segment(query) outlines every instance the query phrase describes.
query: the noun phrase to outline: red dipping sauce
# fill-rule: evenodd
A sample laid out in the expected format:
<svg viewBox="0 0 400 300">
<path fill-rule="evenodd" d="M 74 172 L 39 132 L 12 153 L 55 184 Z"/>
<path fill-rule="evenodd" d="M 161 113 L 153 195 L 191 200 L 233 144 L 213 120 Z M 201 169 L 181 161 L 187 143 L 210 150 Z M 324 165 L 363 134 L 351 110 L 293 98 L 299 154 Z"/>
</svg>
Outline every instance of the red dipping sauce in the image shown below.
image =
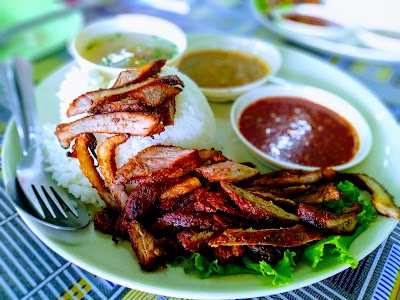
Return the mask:
<svg viewBox="0 0 400 300">
<path fill-rule="evenodd" d="M 282 15 L 283 18 L 288 20 L 305 24 L 309 25 L 320 26 L 341 27 L 340 25 L 336 23 L 329 20 L 318 17 L 307 15 L 296 13 L 286 13 Z"/>
<path fill-rule="evenodd" d="M 268 155 L 276 159 L 305 166 L 318 167 L 327 167 L 339 165 L 349 162 L 354 156 L 358 150 L 359 146 L 358 134 L 350 123 L 335 112 L 323 106 L 299 97 L 283 96 L 263 98 L 249 105 L 242 113 L 239 119 L 239 130 L 248 141 Z"/>
</svg>

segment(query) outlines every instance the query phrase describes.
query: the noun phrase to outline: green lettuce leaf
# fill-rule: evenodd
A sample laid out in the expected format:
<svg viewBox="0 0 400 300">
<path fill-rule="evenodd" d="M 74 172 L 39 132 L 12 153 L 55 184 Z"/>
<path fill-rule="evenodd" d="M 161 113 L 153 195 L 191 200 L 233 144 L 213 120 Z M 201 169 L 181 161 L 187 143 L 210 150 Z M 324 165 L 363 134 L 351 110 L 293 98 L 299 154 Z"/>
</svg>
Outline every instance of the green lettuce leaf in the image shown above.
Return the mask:
<svg viewBox="0 0 400 300">
<path fill-rule="evenodd" d="M 358 262 L 351 254 L 348 250 L 351 244 L 362 232 L 366 230 L 369 225 L 377 216 L 377 212 L 371 203 L 365 203 L 360 197 L 361 191 L 352 183 L 348 181 L 338 183 L 338 189 L 344 193 L 342 199 L 338 201 L 334 201 L 328 205 L 330 209 L 337 213 L 341 213 L 343 207 L 352 205 L 356 202 L 360 203 L 363 209 L 358 215 L 357 227 L 355 231 L 352 235 L 346 236 L 334 235 L 326 238 L 306 248 L 302 256 L 305 259 L 311 262 L 314 269 L 318 264 L 322 260 L 326 250 L 330 254 L 336 256 L 338 261 L 348 264 L 353 268 L 357 268 Z"/>
<path fill-rule="evenodd" d="M 182 264 L 185 273 L 194 273 L 203 279 L 208 278 L 212 275 L 225 276 L 239 274 L 257 274 L 265 276 L 274 276 L 273 285 L 285 285 L 290 283 L 292 279 L 295 264 L 294 257 L 297 253 L 287 250 L 286 250 L 282 259 L 273 267 L 264 261 L 256 262 L 251 261 L 248 257 L 242 257 L 242 265 L 230 263 L 223 265 L 218 264 L 218 260 L 211 261 L 206 257 L 198 253 L 192 254 L 189 258 L 180 257 L 171 265 L 175 266 Z"/>
</svg>

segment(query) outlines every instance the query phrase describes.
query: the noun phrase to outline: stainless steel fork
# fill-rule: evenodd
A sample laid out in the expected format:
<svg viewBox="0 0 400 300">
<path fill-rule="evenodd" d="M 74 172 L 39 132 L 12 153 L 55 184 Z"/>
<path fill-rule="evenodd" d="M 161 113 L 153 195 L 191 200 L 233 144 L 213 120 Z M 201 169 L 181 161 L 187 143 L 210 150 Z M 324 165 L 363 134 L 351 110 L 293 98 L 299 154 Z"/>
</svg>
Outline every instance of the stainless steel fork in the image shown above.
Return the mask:
<svg viewBox="0 0 400 300">
<path fill-rule="evenodd" d="M 70 199 L 71 195 L 64 189 L 59 186 L 44 169 L 44 155 L 39 141 L 37 116 L 34 104 L 34 96 L 31 67 L 29 62 L 23 58 L 17 57 L 12 61 L 9 74 L 8 75 L 9 83 L 15 82 L 15 89 L 11 90 L 11 94 L 14 114 L 17 127 L 20 138 L 23 157 L 16 169 L 17 180 L 27 199 L 40 218 L 55 225 L 70 229 L 81 228 L 88 224 L 90 219 L 85 206 L 79 201 L 75 201 L 78 206 L 74 206 Z"/>
</svg>

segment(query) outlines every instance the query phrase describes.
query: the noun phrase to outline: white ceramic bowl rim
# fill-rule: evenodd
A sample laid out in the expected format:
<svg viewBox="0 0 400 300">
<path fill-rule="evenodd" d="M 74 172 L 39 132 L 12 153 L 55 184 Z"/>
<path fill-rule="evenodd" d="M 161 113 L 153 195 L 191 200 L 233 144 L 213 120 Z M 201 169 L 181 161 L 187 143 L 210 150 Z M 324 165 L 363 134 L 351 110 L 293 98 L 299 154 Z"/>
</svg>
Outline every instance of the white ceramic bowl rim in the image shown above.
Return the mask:
<svg viewBox="0 0 400 300">
<path fill-rule="evenodd" d="M 168 64 L 175 65 L 182 54 L 186 50 L 187 44 L 186 36 L 182 29 L 173 23 L 164 19 L 142 14 L 123 14 L 101 19 L 89 24 L 80 31 L 71 42 L 70 49 L 72 56 L 80 63 L 93 68 L 97 68 L 112 73 L 119 73 L 122 68 L 117 68 L 99 65 L 84 58 L 80 55 L 80 52 L 91 39 L 99 35 L 110 34 L 118 32 L 131 32 L 148 34 L 158 36 L 172 42 L 176 45 L 178 50 L 176 55 L 167 61 Z"/>
<path fill-rule="evenodd" d="M 241 94 L 258 86 L 264 83 L 272 76 L 278 72 L 282 63 L 282 58 L 280 52 L 276 46 L 271 43 L 256 38 L 252 38 L 232 35 L 206 34 L 195 34 L 188 37 L 188 46 L 185 54 L 199 50 L 210 49 L 214 49 L 233 50 L 251 54 L 260 58 L 269 65 L 270 71 L 267 75 L 257 80 L 241 86 L 236 86 L 224 88 L 206 88 L 200 87 L 204 94 L 213 98 L 219 98 L 223 99 L 228 98 L 232 101 Z"/>
<path fill-rule="evenodd" d="M 300 169 L 310 171 L 320 168 L 319 167 L 305 166 L 285 161 L 279 160 L 268 155 L 256 147 L 247 140 L 240 131 L 238 127 L 238 121 L 244 109 L 256 101 L 263 98 L 275 96 L 291 96 L 303 98 L 333 110 L 349 122 L 354 128 L 358 134 L 359 138 L 359 150 L 349 162 L 336 166 L 332 166 L 333 169 L 340 171 L 351 167 L 361 162 L 369 154 L 372 144 L 372 135 L 371 130 L 367 122 L 360 112 L 347 101 L 336 95 L 325 90 L 313 87 L 296 85 L 291 86 L 273 85 L 260 87 L 243 95 L 236 100 L 231 109 L 230 114 L 230 121 L 235 133 L 250 151 L 254 154 L 261 160 L 275 168 L 288 169 Z"/>
</svg>

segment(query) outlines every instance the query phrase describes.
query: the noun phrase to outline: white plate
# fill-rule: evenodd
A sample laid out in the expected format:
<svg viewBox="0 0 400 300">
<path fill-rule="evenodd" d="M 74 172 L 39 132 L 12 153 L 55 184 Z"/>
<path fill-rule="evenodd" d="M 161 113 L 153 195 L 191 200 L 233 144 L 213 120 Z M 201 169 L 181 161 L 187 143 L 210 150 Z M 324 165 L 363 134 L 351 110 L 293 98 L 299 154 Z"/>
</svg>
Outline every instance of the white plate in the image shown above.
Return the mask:
<svg viewBox="0 0 400 300">
<path fill-rule="evenodd" d="M 127 287 L 152 293 L 174 297 L 206 299 L 247 298 L 281 293 L 306 286 L 327 278 L 346 269 L 348 265 L 338 263 L 335 257 L 321 264 L 316 270 L 301 262 L 296 269 L 294 280 L 290 285 L 278 287 L 272 286 L 271 281 L 255 275 L 238 275 L 202 280 L 193 275 L 186 275 L 181 268 L 170 268 L 152 273 L 145 273 L 141 271 L 134 254 L 128 242 L 121 242 L 117 245 L 113 243 L 110 236 L 95 231 L 92 225 L 83 230 L 74 232 L 67 236 L 51 237 L 43 233 L 38 225 L 25 218 L 24 220 L 36 235 L 55 252 L 82 268 L 103 278 Z M 400 150 L 399 127 L 387 109 L 372 93 L 349 76 L 329 65 L 311 56 L 290 49 L 282 48 L 283 64 L 278 76 L 314 85 L 336 93 L 346 99 L 361 112 L 370 125 L 373 134 L 374 144 L 368 157 L 351 171 L 362 172 L 372 176 L 384 184 L 388 191 L 398 198 L 400 194 Z M 246 150 L 235 136 L 229 121 L 231 103 L 213 103 L 212 107 L 215 114 L 220 142 L 224 153 L 229 157 L 238 161 L 251 161 L 263 168 Z M 397 224 L 398 220 L 380 217 L 350 246 L 350 251 L 356 259 L 361 260 L 379 246 L 389 235 Z M 42 121 L 57 121 L 58 104 L 55 95 L 63 78 L 73 65 L 67 65 L 45 80 L 37 89 L 38 111 Z M 9 181 L 15 173 L 15 166 L 20 154 L 15 126 L 11 124 L 6 133 L 3 148 L 3 172 L 5 180 Z"/>
<path fill-rule="evenodd" d="M 252 12 L 256 19 L 263 25 L 274 33 L 284 37 L 288 40 L 310 49 L 332 55 L 339 55 L 350 58 L 368 61 L 383 62 L 391 63 L 396 62 L 400 62 L 400 51 L 386 51 L 379 49 L 366 48 L 359 45 L 355 31 L 354 35 L 340 41 L 334 41 L 322 38 L 311 36 L 302 35 L 297 32 L 288 30 L 279 25 L 274 21 L 269 18 L 260 11 L 259 11 L 254 3 L 257 0 L 253 0 L 250 2 Z"/>
</svg>

